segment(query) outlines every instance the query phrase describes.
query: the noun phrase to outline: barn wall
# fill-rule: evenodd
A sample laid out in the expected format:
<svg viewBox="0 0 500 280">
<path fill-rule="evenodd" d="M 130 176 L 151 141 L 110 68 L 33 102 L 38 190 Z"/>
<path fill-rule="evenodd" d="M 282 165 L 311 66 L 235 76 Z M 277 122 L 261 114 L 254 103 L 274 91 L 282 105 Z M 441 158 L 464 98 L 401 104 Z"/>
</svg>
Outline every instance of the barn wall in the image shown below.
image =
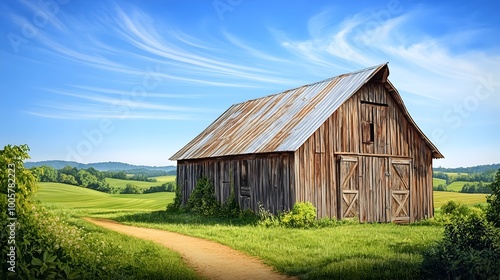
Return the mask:
<svg viewBox="0 0 500 280">
<path fill-rule="evenodd" d="M 340 210 L 342 201 L 339 192 L 338 163 L 340 155 L 351 155 L 358 156 L 364 160 L 360 164 L 360 188 L 366 188 L 368 184 L 377 184 L 366 181 L 377 182 L 380 178 L 372 178 L 371 174 L 377 174 L 381 172 L 362 170 L 368 166 L 368 161 L 373 162 L 378 161 L 369 157 L 388 158 L 385 162 L 389 163 L 389 158 L 408 158 L 412 160 L 412 184 L 410 196 L 410 222 L 433 216 L 432 171 L 432 161 L 431 150 L 417 131 L 408 121 L 386 88 L 380 83 L 368 83 L 336 110 L 310 138 L 295 152 L 295 184 L 297 188 L 295 197 L 297 201 L 311 201 L 318 209 L 318 217 L 332 217 L 341 218 Z M 361 207 L 370 207 L 374 203 L 388 201 L 388 197 L 377 197 L 376 191 L 373 197 L 369 198 L 364 197 L 365 201 Z M 365 221 L 385 221 L 386 217 L 381 213 L 371 213 L 365 217 Z M 370 141 L 370 123 L 374 124 L 373 131 L 373 141 Z M 380 191 L 381 196 L 385 196 L 385 191 Z M 389 170 L 387 165 L 385 169 Z"/>
<path fill-rule="evenodd" d="M 293 157 L 291 153 L 277 153 L 275 154 L 267 154 L 227 157 L 215 159 L 183 160 L 178 162 L 177 171 L 177 185 L 182 188 L 183 204 L 185 204 L 189 196 L 196 185 L 197 180 L 203 176 L 207 177 L 213 182 L 217 199 L 223 203 L 228 199 L 231 190 L 231 186 L 234 186 L 235 195 L 238 199 L 241 208 L 245 209 L 249 208 L 257 212 L 259 203 L 269 210 L 273 213 L 280 211 L 289 210 L 295 203 Z"/>
</svg>

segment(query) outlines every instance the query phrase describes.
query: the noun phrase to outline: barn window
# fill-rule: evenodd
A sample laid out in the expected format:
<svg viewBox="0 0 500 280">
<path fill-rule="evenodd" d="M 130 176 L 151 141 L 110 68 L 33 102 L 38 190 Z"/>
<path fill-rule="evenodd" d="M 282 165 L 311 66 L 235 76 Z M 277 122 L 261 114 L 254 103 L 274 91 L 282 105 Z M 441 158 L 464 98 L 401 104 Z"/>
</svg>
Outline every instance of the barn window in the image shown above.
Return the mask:
<svg viewBox="0 0 500 280">
<path fill-rule="evenodd" d="M 369 144 L 374 142 L 374 124 L 370 122 L 363 122 L 362 125 L 362 131 L 363 143 Z"/>
</svg>

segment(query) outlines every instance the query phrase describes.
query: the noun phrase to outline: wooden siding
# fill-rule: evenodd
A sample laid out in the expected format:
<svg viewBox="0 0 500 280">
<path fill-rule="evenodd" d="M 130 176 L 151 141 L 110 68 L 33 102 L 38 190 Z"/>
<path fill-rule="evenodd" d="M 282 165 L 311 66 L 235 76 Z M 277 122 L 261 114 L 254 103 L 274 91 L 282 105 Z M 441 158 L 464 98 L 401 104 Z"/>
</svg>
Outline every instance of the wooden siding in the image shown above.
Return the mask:
<svg viewBox="0 0 500 280">
<path fill-rule="evenodd" d="M 411 170 L 408 174 L 410 182 L 408 204 L 409 212 L 408 222 L 433 216 L 432 171 L 432 151 L 418 131 L 413 127 L 390 93 L 382 83 L 372 82 L 364 86 L 341 106 L 322 125 L 295 153 L 295 171 L 296 201 L 310 201 L 318 208 L 318 217 L 330 217 L 343 218 L 342 203 L 346 203 L 342 195 L 342 183 L 339 175 L 341 171 L 339 155 L 359 156 L 359 187 L 359 205 L 358 214 L 361 222 L 384 222 L 393 220 L 394 202 L 392 189 L 398 181 L 390 176 L 397 176 L 390 169 L 391 159 L 409 159 Z M 370 124 L 373 124 L 373 141 L 369 141 L 369 137 L 363 134 L 370 133 Z M 405 220 L 402 215 L 405 211 L 398 213 L 400 221 Z"/>
<path fill-rule="evenodd" d="M 215 190 L 216 198 L 222 203 L 226 201 L 229 196 L 232 186 L 234 186 L 235 195 L 238 199 L 241 209 L 249 208 L 257 212 L 259 203 L 269 210 L 274 213 L 291 209 L 295 201 L 295 182 L 293 165 L 294 166 L 292 153 L 275 153 L 271 154 L 231 156 L 220 158 L 189 160 L 179 161 L 177 168 L 177 184 L 182 189 L 183 204 L 185 204 L 200 177 L 205 176 L 213 182 Z"/>
</svg>

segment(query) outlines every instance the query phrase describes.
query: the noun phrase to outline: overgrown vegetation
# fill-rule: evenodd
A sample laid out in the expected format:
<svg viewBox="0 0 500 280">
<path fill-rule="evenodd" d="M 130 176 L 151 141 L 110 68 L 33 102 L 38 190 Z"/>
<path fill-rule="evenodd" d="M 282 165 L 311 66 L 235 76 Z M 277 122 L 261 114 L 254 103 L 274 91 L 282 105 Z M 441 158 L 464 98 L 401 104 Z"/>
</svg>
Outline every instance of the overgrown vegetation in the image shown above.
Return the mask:
<svg viewBox="0 0 500 280">
<path fill-rule="evenodd" d="M 18 146 L 7 145 L 0 153 L 0 222 L 3 230 L 9 227 L 10 231 L 2 230 L 0 234 L 2 261 L 2 276 L 8 279 L 164 279 L 165 275 L 178 279 L 196 279 L 195 273 L 184 265 L 179 255 L 153 244 L 101 229 L 93 225 L 68 216 L 64 210 L 48 210 L 32 201 L 37 187 L 35 177 L 30 170 L 24 168 L 23 161 L 28 158 L 29 149 L 26 145 Z M 15 222 L 7 218 L 16 218 Z M 5 211 L 15 206 L 14 210 Z M 9 202 L 8 198 L 15 198 Z"/>
<path fill-rule="evenodd" d="M 213 184 L 207 177 L 203 177 L 198 180 L 196 185 L 184 206 L 182 205 L 181 190 L 176 191 L 176 197 L 173 204 L 170 205 L 166 208 L 172 211 L 182 211 L 194 214 L 208 217 L 209 216 L 217 216 L 230 218 L 239 216 L 244 213 L 240 209 L 239 205 L 234 194 L 234 186 L 231 184 L 231 191 L 229 196 L 223 204 L 217 201 Z"/>
<path fill-rule="evenodd" d="M 425 278 L 434 279 L 497 279 L 500 274 L 500 229 L 499 225 L 500 209 L 497 198 L 500 194 L 500 169 L 496 175 L 495 180 L 492 184 L 492 193 L 488 198 L 488 206 L 484 212 L 478 208 L 472 209 L 464 205 L 453 202 L 449 202 L 441 207 L 443 214 L 449 216 L 449 222 L 446 224 L 443 239 L 424 253 L 424 260 L 422 266 L 422 273 Z"/>
</svg>

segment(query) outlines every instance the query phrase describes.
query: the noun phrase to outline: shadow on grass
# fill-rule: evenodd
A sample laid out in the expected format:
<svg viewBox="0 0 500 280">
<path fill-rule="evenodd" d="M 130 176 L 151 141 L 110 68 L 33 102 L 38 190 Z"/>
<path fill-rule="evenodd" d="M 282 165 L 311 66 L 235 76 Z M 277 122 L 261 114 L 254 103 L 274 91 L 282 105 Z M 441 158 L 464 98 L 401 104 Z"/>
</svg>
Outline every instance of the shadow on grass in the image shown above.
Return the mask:
<svg viewBox="0 0 500 280">
<path fill-rule="evenodd" d="M 202 225 L 226 225 L 237 226 L 254 225 L 257 221 L 257 217 L 235 218 L 213 217 L 207 217 L 185 213 L 178 213 L 163 210 L 157 211 L 122 215 L 113 219 L 119 222 L 133 222 L 157 224 L 179 224 Z"/>
</svg>

